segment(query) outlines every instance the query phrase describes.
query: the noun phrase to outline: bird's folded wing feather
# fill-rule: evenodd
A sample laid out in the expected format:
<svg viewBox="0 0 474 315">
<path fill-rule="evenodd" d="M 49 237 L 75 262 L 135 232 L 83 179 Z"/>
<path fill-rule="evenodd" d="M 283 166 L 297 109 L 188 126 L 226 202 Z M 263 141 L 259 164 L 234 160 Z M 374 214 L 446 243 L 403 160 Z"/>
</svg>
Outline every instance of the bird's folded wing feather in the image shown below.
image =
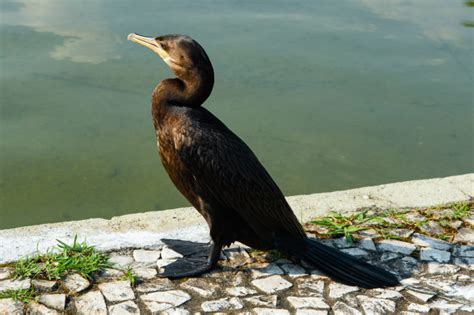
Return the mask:
<svg viewBox="0 0 474 315">
<path fill-rule="evenodd" d="M 193 166 L 189 165 L 190 170 L 194 175 L 198 185 L 203 189 L 206 195 L 210 196 L 226 209 L 231 209 L 239 214 L 255 232 L 262 231 L 272 231 L 276 233 L 283 233 L 293 236 L 301 236 L 305 234 L 302 228 L 280 190 L 258 159 L 243 141 L 223 125 L 212 124 L 210 128 L 194 130 L 193 135 L 188 135 L 198 141 L 190 141 L 190 143 L 199 143 L 199 145 L 182 146 L 180 153 L 183 157 L 183 161 L 191 161 Z"/>
</svg>

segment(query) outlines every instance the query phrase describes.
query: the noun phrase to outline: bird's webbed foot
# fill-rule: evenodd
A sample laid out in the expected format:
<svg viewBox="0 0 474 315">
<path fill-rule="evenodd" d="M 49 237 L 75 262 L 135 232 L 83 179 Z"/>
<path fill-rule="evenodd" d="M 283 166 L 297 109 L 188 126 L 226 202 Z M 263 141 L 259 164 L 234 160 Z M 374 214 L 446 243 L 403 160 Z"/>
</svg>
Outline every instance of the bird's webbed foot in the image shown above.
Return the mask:
<svg viewBox="0 0 474 315">
<path fill-rule="evenodd" d="M 194 258 L 182 258 L 171 264 L 164 267 L 164 271 L 157 276 L 164 277 L 174 279 L 189 277 L 196 277 L 201 275 L 211 270 L 216 266 L 219 259 L 222 248 L 221 244 L 216 243 L 212 243 L 210 254 L 206 262 L 202 259 Z"/>
</svg>

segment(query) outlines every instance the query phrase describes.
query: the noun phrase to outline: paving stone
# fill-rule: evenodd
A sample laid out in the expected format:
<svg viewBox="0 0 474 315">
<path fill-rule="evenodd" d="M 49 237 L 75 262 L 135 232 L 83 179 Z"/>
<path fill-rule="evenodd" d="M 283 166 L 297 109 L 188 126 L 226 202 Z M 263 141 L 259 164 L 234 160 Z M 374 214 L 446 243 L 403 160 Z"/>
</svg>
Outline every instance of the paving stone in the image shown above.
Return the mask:
<svg viewBox="0 0 474 315">
<path fill-rule="evenodd" d="M 140 296 L 140 299 L 144 304 L 149 312 L 153 313 L 157 313 L 169 309 L 174 308 L 183 304 L 190 300 L 191 300 L 191 296 L 187 293 L 181 290 L 171 290 L 169 291 L 156 292 L 145 294 Z"/>
<path fill-rule="evenodd" d="M 126 301 L 121 303 L 112 305 L 108 307 L 109 313 L 109 315 L 125 315 L 129 314 L 138 315 L 140 314 L 140 311 L 137 305 L 132 301 Z"/>
<path fill-rule="evenodd" d="M 435 235 L 443 234 L 444 232 L 444 230 L 438 222 L 433 221 L 429 221 L 429 222 L 421 226 L 420 225 L 420 230 L 426 234 Z"/>
<path fill-rule="evenodd" d="M 152 292 L 169 290 L 174 288 L 173 284 L 169 279 L 165 278 L 157 278 L 150 281 L 144 282 L 136 286 L 136 291 L 140 293 L 148 293 Z"/>
<path fill-rule="evenodd" d="M 153 268 L 139 267 L 135 268 L 133 268 L 133 273 L 134 271 L 135 276 L 141 279 L 146 280 L 154 279 L 157 275 L 157 270 Z"/>
<path fill-rule="evenodd" d="M 465 245 L 461 245 L 463 246 L 456 247 L 453 254 L 456 256 L 461 256 L 465 257 L 474 258 L 474 246 Z"/>
<path fill-rule="evenodd" d="M 124 274 L 125 273 L 121 270 L 116 269 L 112 268 L 105 268 L 100 274 L 99 276 L 100 278 L 109 279 L 119 278 L 123 276 Z"/>
<path fill-rule="evenodd" d="M 398 300 L 403 298 L 403 295 L 398 292 L 399 291 L 388 289 L 376 289 L 372 290 L 372 293 L 376 295 L 375 297 L 383 299 Z"/>
<path fill-rule="evenodd" d="M 293 286 L 293 284 L 289 282 L 282 277 L 278 275 L 273 276 L 261 279 L 253 280 L 251 283 L 256 287 L 262 291 L 269 294 L 285 290 Z"/>
<path fill-rule="evenodd" d="M 148 250 L 138 249 L 133 251 L 133 257 L 136 262 L 145 263 L 155 263 L 160 257 L 160 251 L 152 250 Z"/>
<path fill-rule="evenodd" d="M 66 303 L 66 295 L 64 294 L 43 294 L 39 296 L 38 301 L 39 302 L 49 307 L 59 311 L 64 311 Z"/>
<path fill-rule="evenodd" d="M 290 313 L 290 312 L 284 309 L 263 308 L 256 308 L 252 310 L 254 311 L 253 312 L 258 315 L 289 315 Z"/>
<path fill-rule="evenodd" d="M 6 298 L 8 299 L 0 299 L 0 314 L 4 314 L 21 315 L 23 314 L 23 303 L 10 298 Z"/>
<path fill-rule="evenodd" d="M 74 302 L 76 310 L 75 314 L 82 315 L 92 315 L 90 314 L 99 315 L 107 315 L 107 309 L 104 298 L 100 291 L 94 290 L 95 291 L 90 291 L 76 298 L 75 298 Z"/>
<path fill-rule="evenodd" d="M 177 252 L 170 248 L 165 246 L 162 250 L 161 253 L 161 259 L 174 259 L 183 258 L 183 255 Z"/>
<path fill-rule="evenodd" d="M 296 281 L 296 282 L 298 286 L 298 295 L 303 296 L 322 296 L 324 292 L 325 283 L 324 281 L 320 279 L 310 278 L 301 278 Z"/>
<path fill-rule="evenodd" d="M 374 251 L 376 251 L 376 247 L 375 244 L 371 238 L 363 238 L 365 239 L 361 239 L 358 243 L 358 247 L 362 249 Z"/>
<path fill-rule="evenodd" d="M 453 260 L 454 264 L 460 267 L 465 269 L 474 270 L 474 258 L 462 257 L 458 257 Z"/>
<path fill-rule="evenodd" d="M 396 240 L 392 240 L 391 239 L 387 240 L 382 240 L 378 242 L 377 246 L 379 251 L 386 251 L 403 254 L 404 255 L 410 255 L 416 248 L 416 246 L 410 243 Z"/>
<path fill-rule="evenodd" d="M 235 286 L 239 286 L 243 284 L 244 280 L 244 273 L 241 271 L 240 271 L 233 277 L 232 282 L 232 284 Z"/>
<path fill-rule="evenodd" d="M 400 279 L 400 283 L 405 287 L 415 285 L 420 283 L 420 280 L 419 280 L 415 278 L 406 278 L 401 280 Z"/>
<path fill-rule="evenodd" d="M 423 261 L 434 261 L 444 263 L 449 262 L 451 258 L 451 254 L 447 251 L 443 251 L 429 248 L 424 248 L 420 250 L 420 260 Z"/>
<path fill-rule="evenodd" d="M 275 307 L 276 307 L 278 301 L 278 297 L 275 295 L 267 295 L 269 296 L 261 295 L 257 295 L 259 296 L 254 296 L 246 298 L 244 298 L 244 301 L 248 304 L 250 304 L 254 306 Z"/>
<path fill-rule="evenodd" d="M 31 283 L 30 279 L 16 280 L 9 279 L 1 281 L 0 282 L 0 292 L 2 292 L 8 290 L 30 289 L 31 285 Z"/>
<path fill-rule="evenodd" d="M 413 211 L 413 212 L 406 213 L 405 216 L 408 219 L 406 220 L 412 221 L 419 222 L 427 220 L 428 219 L 417 211 Z"/>
<path fill-rule="evenodd" d="M 460 228 L 462 226 L 463 222 L 464 221 L 456 220 L 454 221 L 452 221 L 447 224 L 452 228 L 456 230 Z"/>
<path fill-rule="evenodd" d="M 193 291 L 197 293 L 203 297 L 210 297 L 216 293 L 219 287 L 219 286 L 214 283 L 210 282 L 209 279 L 196 278 L 192 278 L 184 282 L 181 286 L 186 289 Z"/>
<path fill-rule="evenodd" d="M 431 308 L 429 306 L 420 304 L 410 303 L 407 308 L 409 310 L 407 311 L 418 312 L 425 313 L 429 312 Z"/>
<path fill-rule="evenodd" d="M 348 248 L 353 247 L 355 245 L 347 241 L 346 240 L 344 237 L 340 237 L 342 238 L 333 239 L 332 242 L 335 247 L 339 249 Z"/>
<path fill-rule="evenodd" d="M 474 302 L 474 284 L 470 283 L 472 284 L 464 285 L 455 285 L 451 287 L 452 290 L 447 295 L 454 297 L 461 297 L 465 299 L 466 300 Z"/>
<path fill-rule="evenodd" d="M 455 265 L 447 264 L 441 264 L 434 262 L 429 262 L 427 265 L 427 273 L 432 274 L 436 274 L 449 275 L 456 274 L 460 269 L 460 267 Z"/>
<path fill-rule="evenodd" d="M 286 274 L 292 278 L 296 278 L 305 276 L 307 273 L 305 270 L 305 269 L 298 265 L 292 264 L 284 264 L 280 267 L 285 271 L 285 275 Z"/>
<path fill-rule="evenodd" d="M 296 315 L 327 315 L 328 313 L 327 311 L 323 310 L 305 309 L 297 309 L 296 311 Z"/>
<path fill-rule="evenodd" d="M 436 290 L 432 290 L 439 293 L 443 293 L 447 295 L 451 292 L 453 291 L 453 286 L 456 282 L 456 280 L 451 278 L 445 278 L 447 277 L 441 278 L 440 277 L 434 278 L 424 277 L 424 284 L 425 284 L 424 288 L 429 289 L 428 287 L 434 288 Z"/>
<path fill-rule="evenodd" d="M 66 276 L 66 277 L 62 282 L 63 286 L 67 289 L 72 292 L 77 293 L 81 292 L 88 288 L 90 285 L 89 281 L 80 275 L 75 273 L 74 273 Z"/>
<path fill-rule="evenodd" d="M 227 311 L 231 311 L 235 310 L 242 309 L 244 306 L 239 298 L 235 297 L 230 297 L 232 298 L 227 297 L 229 298 L 223 298 L 218 300 L 208 301 L 205 302 L 201 304 L 201 307 L 204 312 L 212 312 Z"/>
<path fill-rule="evenodd" d="M 130 266 L 131 266 L 134 261 L 133 257 L 124 255 L 113 255 L 109 257 L 109 263 L 115 267 L 118 268 L 126 268 Z"/>
<path fill-rule="evenodd" d="M 250 256 L 246 250 L 242 248 L 238 247 L 239 248 L 234 248 L 226 249 L 224 252 L 227 259 L 227 265 L 232 266 L 230 267 L 236 268 L 247 264 L 251 262 L 252 260 Z"/>
<path fill-rule="evenodd" d="M 386 232 L 391 235 L 395 236 L 399 238 L 409 238 L 414 232 L 414 230 L 408 229 L 396 228 L 392 228 L 394 229 L 387 229 Z"/>
<path fill-rule="evenodd" d="M 420 264 L 418 260 L 414 258 L 409 256 L 406 256 L 401 259 L 391 260 L 393 261 L 388 262 L 386 266 L 390 272 L 399 274 L 402 278 L 409 277 L 413 274 L 417 274 L 420 270 Z"/>
<path fill-rule="evenodd" d="M 28 308 L 28 314 L 43 315 L 53 315 L 60 314 L 60 313 L 53 309 L 51 309 L 47 307 L 46 306 L 33 301 L 29 303 Z"/>
<path fill-rule="evenodd" d="M 442 299 L 437 299 L 429 304 L 430 307 L 436 309 L 440 310 L 440 315 L 443 314 L 450 314 L 463 307 L 463 304 L 459 303 L 450 303 L 449 301 Z"/>
<path fill-rule="evenodd" d="M 474 304 L 469 304 L 471 305 L 463 305 L 460 309 L 459 307 L 459 311 L 462 313 L 460 314 L 473 314 L 474 312 Z"/>
<path fill-rule="evenodd" d="M 400 257 L 401 256 L 397 254 L 392 252 L 385 252 L 381 255 L 380 260 L 380 261 L 385 262 L 396 259 Z"/>
<path fill-rule="evenodd" d="M 464 282 L 471 281 L 471 277 L 468 275 L 462 274 L 458 274 L 460 275 L 456 275 L 456 277 L 457 281 L 461 283 L 462 282 Z"/>
<path fill-rule="evenodd" d="M 175 262 L 178 259 L 161 259 L 157 260 L 156 264 L 160 271 L 162 271 L 162 268 Z"/>
<path fill-rule="evenodd" d="M 411 290 L 406 290 L 405 292 L 416 299 L 417 300 L 427 303 L 426 302 L 435 296 L 434 295 L 434 294 L 427 292 L 422 292 Z"/>
<path fill-rule="evenodd" d="M 264 264 L 259 264 L 254 267 L 256 268 L 252 268 L 252 278 L 254 279 L 275 275 L 280 275 L 284 274 L 284 272 L 277 264 L 271 263 L 266 263 Z"/>
<path fill-rule="evenodd" d="M 473 225 L 474 227 L 474 217 L 464 217 L 466 218 L 462 218 L 462 221 L 470 225 Z"/>
<path fill-rule="evenodd" d="M 338 301 L 344 302 L 345 303 L 352 307 L 357 308 L 355 309 L 360 309 L 359 302 L 356 296 L 357 295 L 350 294 L 346 294 L 345 296 L 341 298 L 336 300 L 335 302 Z"/>
<path fill-rule="evenodd" d="M 236 296 L 240 297 L 250 295 L 258 293 L 256 292 L 258 291 L 245 287 L 232 287 L 230 288 L 226 288 L 226 292 L 230 295 L 232 296 Z"/>
<path fill-rule="evenodd" d="M 428 212 L 432 219 L 437 220 L 444 218 L 443 219 L 453 219 L 455 214 L 453 209 L 448 208 L 444 209 L 438 209 L 428 210 Z"/>
<path fill-rule="evenodd" d="M 462 228 L 460 229 L 459 229 L 455 237 L 454 241 L 456 242 L 460 242 L 464 243 L 473 244 L 474 242 L 474 229 L 470 228 Z"/>
<path fill-rule="evenodd" d="M 348 293 L 353 292 L 359 291 L 359 288 L 355 286 L 350 286 L 335 282 L 331 282 L 329 286 L 329 298 L 333 299 L 337 299 Z"/>
<path fill-rule="evenodd" d="M 357 297 L 362 308 L 366 314 L 385 314 L 391 312 L 395 312 L 396 306 L 396 302 L 386 299 L 372 298 L 367 296 L 359 295 Z"/>
<path fill-rule="evenodd" d="M 171 308 L 173 309 L 169 309 L 162 312 L 160 312 L 160 314 L 167 315 L 190 315 L 191 313 L 187 310 L 183 308 Z M 198 312 L 197 314 L 199 314 Z"/>
<path fill-rule="evenodd" d="M 362 315 L 362 312 L 361 312 L 355 308 L 348 305 L 340 301 L 338 301 L 333 305 L 332 310 L 334 314 L 335 315 Z"/>
<path fill-rule="evenodd" d="M 330 308 L 323 298 L 319 297 L 298 297 L 290 296 L 286 298 L 288 299 L 287 300 L 292 307 L 297 309 L 306 308 L 326 309 Z"/>
<path fill-rule="evenodd" d="M 346 249 L 342 249 L 341 251 L 348 254 L 352 256 L 359 257 L 366 257 L 370 254 L 368 252 L 362 249 L 358 248 L 348 248 Z"/>
<path fill-rule="evenodd" d="M 57 288 L 57 281 L 41 280 L 37 279 L 33 279 L 32 278 L 31 283 L 36 290 L 42 292 L 48 292 L 52 291 Z"/>
<path fill-rule="evenodd" d="M 421 234 L 415 233 L 412 238 L 411 240 L 413 244 L 423 247 L 430 247 L 434 249 L 441 250 L 449 250 L 451 249 L 453 245 L 445 241 L 444 241 L 437 239 Z"/>
<path fill-rule="evenodd" d="M 379 237 L 380 235 L 376 230 L 372 229 L 368 229 L 366 230 L 362 230 L 357 232 L 357 236 L 358 234 L 360 238 L 369 238 L 371 239 Z"/>
<path fill-rule="evenodd" d="M 132 289 L 129 281 L 117 281 L 99 284 L 98 287 L 108 302 L 114 303 L 129 300 L 135 299 L 135 295 Z"/>
<path fill-rule="evenodd" d="M 3 267 L 5 268 L 0 268 L 0 280 L 4 280 L 10 278 L 12 271 L 12 269 L 7 267 Z"/>
</svg>

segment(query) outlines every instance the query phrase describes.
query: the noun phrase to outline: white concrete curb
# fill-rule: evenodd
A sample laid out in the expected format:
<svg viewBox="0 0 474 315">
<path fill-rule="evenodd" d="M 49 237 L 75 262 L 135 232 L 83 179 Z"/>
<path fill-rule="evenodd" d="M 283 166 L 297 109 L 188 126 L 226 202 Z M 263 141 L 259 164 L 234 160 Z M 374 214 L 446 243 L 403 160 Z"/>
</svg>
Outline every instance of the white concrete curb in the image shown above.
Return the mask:
<svg viewBox="0 0 474 315">
<path fill-rule="evenodd" d="M 197 241 L 208 241 L 208 234 L 207 225 L 197 212 L 191 208 L 180 208 L 176 209 L 126 215 L 109 219 L 94 219 L 30 226 L 4 230 L 0 230 L 0 263 L 5 263 L 16 260 L 20 257 L 34 254 L 37 248 L 41 253 L 56 244 L 56 238 L 68 242 L 77 234 L 80 240 L 87 239 L 88 243 L 94 245 L 99 249 L 106 250 L 117 249 L 129 247 L 152 247 L 161 244 L 160 239 L 165 238 L 176 238 Z M 298 218 L 305 222 L 316 216 L 321 215 L 330 211 L 352 212 L 363 207 L 369 207 L 373 206 L 381 208 L 400 207 L 424 207 L 469 200 L 474 196 L 473 184 L 474 180 L 474 173 L 437 179 L 419 180 L 354 189 L 350 190 L 288 197 L 289 202 Z"/>
</svg>

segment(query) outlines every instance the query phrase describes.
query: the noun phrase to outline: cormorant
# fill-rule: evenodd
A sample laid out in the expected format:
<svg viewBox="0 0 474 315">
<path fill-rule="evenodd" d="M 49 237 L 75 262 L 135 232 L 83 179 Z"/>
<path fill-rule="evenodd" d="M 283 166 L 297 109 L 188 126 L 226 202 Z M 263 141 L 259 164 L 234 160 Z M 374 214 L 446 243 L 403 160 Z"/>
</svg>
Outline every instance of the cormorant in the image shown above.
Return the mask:
<svg viewBox="0 0 474 315">
<path fill-rule="evenodd" d="M 165 275 L 172 278 L 197 276 L 216 267 L 223 246 L 239 241 L 253 248 L 264 250 L 277 249 L 297 259 L 303 259 L 337 281 L 368 288 L 393 286 L 399 283 L 394 275 L 380 268 L 368 264 L 338 250 L 324 245 L 315 240 L 308 238 L 279 188 L 251 150 L 243 141 L 210 112 L 201 106 L 211 93 L 214 82 L 214 71 L 208 56 L 200 44 L 188 36 L 180 35 L 168 35 L 150 38 L 130 33 L 128 39 L 149 48 L 160 56 L 177 77 L 160 81 L 153 91 L 151 113 L 156 134 L 158 150 L 163 165 L 176 187 L 206 220 L 210 230 L 212 245 L 208 261 L 196 269 Z"/>
</svg>

